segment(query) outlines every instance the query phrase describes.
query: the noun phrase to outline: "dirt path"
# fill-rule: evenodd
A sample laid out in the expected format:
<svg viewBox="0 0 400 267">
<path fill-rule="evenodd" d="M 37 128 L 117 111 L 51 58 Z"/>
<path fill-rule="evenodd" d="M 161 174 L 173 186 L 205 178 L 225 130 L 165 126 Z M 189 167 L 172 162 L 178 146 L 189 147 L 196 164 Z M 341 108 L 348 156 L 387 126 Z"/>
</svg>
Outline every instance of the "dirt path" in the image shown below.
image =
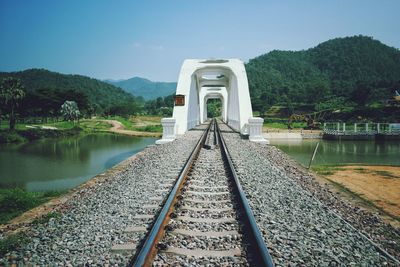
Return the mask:
<svg viewBox="0 0 400 267">
<path fill-rule="evenodd" d="M 102 120 L 100 121 L 106 122 L 112 125 L 112 127 L 108 130 L 111 132 L 132 136 L 152 137 L 161 137 L 162 135 L 162 133 L 154 132 L 146 132 L 138 131 L 126 130 L 123 124 L 118 121 L 114 120 Z"/>
<path fill-rule="evenodd" d="M 351 191 L 372 202 L 377 206 L 393 216 L 399 218 L 400 216 L 400 167 L 388 166 L 345 166 L 340 168 L 331 175 L 327 176 L 328 179 L 332 181 L 340 184 Z"/>
</svg>

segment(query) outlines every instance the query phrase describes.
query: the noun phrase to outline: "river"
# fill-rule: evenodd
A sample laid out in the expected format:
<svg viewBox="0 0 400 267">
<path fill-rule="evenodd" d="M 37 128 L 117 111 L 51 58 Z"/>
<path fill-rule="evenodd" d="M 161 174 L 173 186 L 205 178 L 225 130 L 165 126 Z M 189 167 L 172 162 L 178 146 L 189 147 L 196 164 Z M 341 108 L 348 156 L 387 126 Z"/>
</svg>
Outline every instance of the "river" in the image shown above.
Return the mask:
<svg viewBox="0 0 400 267">
<path fill-rule="evenodd" d="M 41 191 L 64 190 L 75 187 L 85 182 L 94 176 L 100 173 L 142 150 L 148 145 L 153 144 L 157 138 L 134 137 L 111 134 L 88 134 L 88 135 L 59 139 L 44 139 L 22 144 L 4 144 L 0 145 L 0 188 L 7 188 L 20 187 L 30 191 Z"/>
<path fill-rule="evenodd" d="M 318 141 L 320 142 L 315 158 L 312 165 L 329 165 L 352 164 L 381 165 L 389 165 L 400 166 L 400 141 L 395 141 L 375 142 L 374 140 L 366 141 L 340 141 L 318 140 L 286 140 L 270 139 L 271 144 L 277 147 L 304 166 L 308 166 L 311 157 L 314 149 Z"/>
</svg>

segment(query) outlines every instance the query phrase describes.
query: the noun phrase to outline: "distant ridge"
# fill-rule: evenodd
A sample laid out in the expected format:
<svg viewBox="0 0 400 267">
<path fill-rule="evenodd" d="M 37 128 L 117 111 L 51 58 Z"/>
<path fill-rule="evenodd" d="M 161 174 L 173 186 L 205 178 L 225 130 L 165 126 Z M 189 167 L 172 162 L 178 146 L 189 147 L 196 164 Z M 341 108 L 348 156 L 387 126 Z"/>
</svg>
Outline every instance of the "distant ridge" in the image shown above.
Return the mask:
<svg viewBox="0 0 400 267">
<path fill-rule="evenodd" d="M 154 82 L 144 78 L 134 77 L 129 79 L 123 80 L 104 80 L 108 83 L 121 88 L 126 91 L 136 96 L 142 96 L 146 100 L 150 100 L 155 99 L 159 97 L 164 97 L 175 93 L 177 84 L 176 82 Z"/>
</svg>

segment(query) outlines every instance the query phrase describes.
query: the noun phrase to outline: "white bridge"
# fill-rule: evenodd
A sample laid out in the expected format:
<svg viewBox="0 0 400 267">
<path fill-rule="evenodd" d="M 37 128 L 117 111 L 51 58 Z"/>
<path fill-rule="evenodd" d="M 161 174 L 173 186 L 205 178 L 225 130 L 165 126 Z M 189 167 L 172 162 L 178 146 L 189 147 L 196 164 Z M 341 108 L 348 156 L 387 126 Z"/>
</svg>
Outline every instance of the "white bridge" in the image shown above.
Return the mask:
<svg viewBox="0 0 400 267">
<path fill-rule="evenodd" d="M 243 135 L 248 135 L 251 141 L 267 143 L 269 142 L 262 137 L 262 131 L 263 119 L 253 117 L 247 77 L 245 68 L 243 62 L 237 59 L 222 59 L 214 60 L 186 59 L 182 65 L 177 85 L 175 102 L 172 118 L 163 118 L 161 121 L 163 128 L 163 135 L 162 139 L 157 141 L 157 145 L 172 141 L 176 138 L 176 135 L 181 135 L 192 128 L 206 121 L 207 119 L 207 100 L 212 99 L 221 99 L 222 105 L 222 120 L 235 130 L 239 132 Z"/>
</svg>

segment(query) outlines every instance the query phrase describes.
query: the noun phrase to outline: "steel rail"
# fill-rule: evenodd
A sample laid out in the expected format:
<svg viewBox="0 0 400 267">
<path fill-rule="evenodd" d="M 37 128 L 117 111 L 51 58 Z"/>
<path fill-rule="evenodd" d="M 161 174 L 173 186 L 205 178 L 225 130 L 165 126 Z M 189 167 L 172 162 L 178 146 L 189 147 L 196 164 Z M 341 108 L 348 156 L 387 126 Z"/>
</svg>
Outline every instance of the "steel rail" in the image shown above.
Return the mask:
<svg viewBox="0 0 400 267">
<path fill-rule="evenodd" d="M 211 127 L 211 122 L 208 127 L 203 134 L 192 151 L 190 156 L 185 163 L 173 188 L 166 199 L 162 209 L 159 213 L 156 220 L 153 225 L 152 228 L 139 252 L 135 254 L 128 266 L 142 267 L 143 266 L 151 266 L 154 258 L 157 252 L 157 248 L 156 246 L 162 238 L 164 234 L 164 228 L 168 223 L 170 215 L 174 211 L 174 206 L 177 201 L 176 197 L 181 190 L 183 186 L 187 176 L 187 174 L 198 155 L 205 142 Z"/>
<path fill-rule="evenodd" d="M 238 199 L 238 202 L 243 212 L 244 231 L 247 235 L 247 239 L 251 246 L 252 261 L 252 265 L 257 266 L 263 266 L 272 267 L 274 266 L 272 258 L 264 241 L 261 233 L 258 227 L 253 213 L 244 192 L 237 175 L 234 166 L 224 139 L 219 128 L 218 123 L 216 123 L 220 146 L 222 148 L 223 154 L 228 163 L 229 167 L 228 169 L 230 173 L 233 178 L 233 187 L 236 192 L 236 195 Z"/>
<path fill-rule="evenodd" d="M 217 123 L 215 117 L 213 120 L 214 126 L 213 131 L 214 129 L 214 144 L 217 148 L 218 146 L 218 142 L 217 131 L 216 127 L 217 129 Z"/>
</svg>

